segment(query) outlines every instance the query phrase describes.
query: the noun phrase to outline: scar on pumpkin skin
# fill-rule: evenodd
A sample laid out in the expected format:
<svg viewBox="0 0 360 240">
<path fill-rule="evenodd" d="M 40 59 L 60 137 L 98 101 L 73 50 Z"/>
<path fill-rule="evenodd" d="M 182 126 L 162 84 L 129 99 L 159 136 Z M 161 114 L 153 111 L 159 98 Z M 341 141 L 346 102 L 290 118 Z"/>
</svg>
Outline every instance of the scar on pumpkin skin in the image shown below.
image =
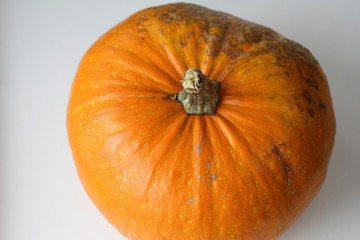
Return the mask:
<svg viewBox="0 0 360 240">
<path fill-rule="evenodd" d="M 210 160 L 204 164 L 208 166 L 206 167 L 209 167 L 210 168 L 213 163 L 210 162 Z"/>
<path fill-rule="evenodd" d="M 215 174 L 217 173 L 215 173 L 212 175 L 211 176 L 209 179 L 209 180 L 211 183 L 216 179 L 219 177 Z"/>
<path fill-rule="evenodd" d="M 200 135 L 200 141 L 198 145 L 199 146 L 195 146 L 197 147 L 195 148 L 198 153 L 197 158 L 201 157 L 200 156 L 201 146 L 202 139 L 202 135 Z"/>
<path fill-rule="evenodd" d="M 292 182 L 291 178 L 290 178 L 293 171 L 292 166 L 291 164 L 287 163 L 286 158 L 283 154 L 284 152 L 280 150 L 278 146 L 276 145 L 275 144 L 272 150 L 272 154 L 273 154 L 277 155 L 278 159 L 280 162 L 282 169 L 287 181 L 287 185 L 289 186 Z M 286 145 L 284 142 L 283 145 L 284 143 L 286 147 Z"/>
</svg>

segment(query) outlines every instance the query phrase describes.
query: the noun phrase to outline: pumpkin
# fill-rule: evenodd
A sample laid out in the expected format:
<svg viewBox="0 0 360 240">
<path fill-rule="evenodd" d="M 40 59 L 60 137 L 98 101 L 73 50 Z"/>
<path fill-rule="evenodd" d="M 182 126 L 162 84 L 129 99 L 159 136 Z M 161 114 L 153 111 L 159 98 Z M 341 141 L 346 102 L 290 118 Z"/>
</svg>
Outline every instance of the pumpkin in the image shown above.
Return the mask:
<svg viewBox="0 0 360 240">
<path fill-rule="evenodd" d="M 67 116 L 68 135 L 79 177 L 90 198 L 110 223 L 129 239 L 152 240 L 215 240 L 274 239 L 287 229 L 302 213 L 318 192 L 324 180 L 334 141 L 335 129 L 335 118 L 327 79 L 318 63 L 307 49 L 270 29 L 227 14 L 191 4 L 177 3 L 145 9 L 131 16 L 114 27 L 94 43 L 82 59 L 72 86 Z"/>
</svg>

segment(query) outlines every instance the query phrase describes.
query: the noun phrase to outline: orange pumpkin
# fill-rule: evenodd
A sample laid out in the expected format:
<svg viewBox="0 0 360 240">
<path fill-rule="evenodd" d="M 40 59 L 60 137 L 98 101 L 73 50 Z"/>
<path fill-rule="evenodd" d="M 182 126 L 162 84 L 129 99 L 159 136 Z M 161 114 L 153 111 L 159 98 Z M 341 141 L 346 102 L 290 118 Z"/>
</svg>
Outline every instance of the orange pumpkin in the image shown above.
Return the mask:
<svg viewBox="0 0 360 240">
<path fill-rule="evenodd" d="M 318 63 L 307 49 L 267 28 L 227 14 L 191 4 L 179 3 L 150 8 L 137 13 L 117 25 L 98 40 L 87 52 L 81 62 L 72 87 L 67 119 L 68 134 L 79 176 L 89 196 L 105 217 L 127 238 L 145 240 L 274 239 L 290 226 L 301 214 L 318 192 L 324 180 L 334 141 L 335 119 L 328 83 Z"/>
</svg>

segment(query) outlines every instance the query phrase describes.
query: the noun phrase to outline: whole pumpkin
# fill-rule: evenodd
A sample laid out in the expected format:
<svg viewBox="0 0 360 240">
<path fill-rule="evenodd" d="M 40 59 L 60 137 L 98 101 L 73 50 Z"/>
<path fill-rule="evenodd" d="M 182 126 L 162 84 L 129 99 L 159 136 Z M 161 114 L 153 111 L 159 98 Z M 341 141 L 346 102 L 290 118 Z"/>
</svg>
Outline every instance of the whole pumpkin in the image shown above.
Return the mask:
<svg viewBox="0 0 360 240">
<path fill-rule="evenodd" d="M 335 129 L 335 118 L 327 80 L 318 63 L 307 49 L 267 28 L 224 13 L 191 4 L 179 3 L 150 8 L 137 13 L 117 25 L 98 40 L 87 52 L 81 62 L 72 87 L 67 119 L 68 134 L 79 176 L 89 196 L 105 217 L 124 235 L 130 239 L 150 240 L 275 239 L 295 221 L 316 195 L 324 180 L 334 141 Z"/>
</svg>

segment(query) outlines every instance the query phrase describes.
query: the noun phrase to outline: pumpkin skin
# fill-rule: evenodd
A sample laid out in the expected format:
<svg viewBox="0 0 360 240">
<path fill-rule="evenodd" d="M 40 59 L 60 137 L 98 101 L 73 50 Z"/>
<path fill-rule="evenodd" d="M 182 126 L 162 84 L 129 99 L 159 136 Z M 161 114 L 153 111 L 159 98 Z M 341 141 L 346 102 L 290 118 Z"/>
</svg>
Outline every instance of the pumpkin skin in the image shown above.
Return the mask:
<svg viewBox="0 0 360 240">
<path fill-rule="evenodd" d="M 67 124 L 69 139 L 79 176 L 89 196 L 105 217 L 125 236 L 130 239 L 150 240 L 269 239 L 275 239 L 298 218 L 318 192 L 324 180 L 334 141 L 335 131 L 335 118 L 328 84 L 325 76 L 318 63 L 307 49 L 267 28 L 227 14 L 191 4 L 179 3 L 150 8 L 137 13 L 117 25 L 99 39 L 87 52 L 81 62 L 74 80 L 68 107 Z M 188 115 L 181 104 L 168 97 L 182 90 L 181 80 L 182 74 L 190 68 L 198 69 L 210 79 L 221 83 L 218 92 L 219 98 L 215 114 Z"/>
</svg>

